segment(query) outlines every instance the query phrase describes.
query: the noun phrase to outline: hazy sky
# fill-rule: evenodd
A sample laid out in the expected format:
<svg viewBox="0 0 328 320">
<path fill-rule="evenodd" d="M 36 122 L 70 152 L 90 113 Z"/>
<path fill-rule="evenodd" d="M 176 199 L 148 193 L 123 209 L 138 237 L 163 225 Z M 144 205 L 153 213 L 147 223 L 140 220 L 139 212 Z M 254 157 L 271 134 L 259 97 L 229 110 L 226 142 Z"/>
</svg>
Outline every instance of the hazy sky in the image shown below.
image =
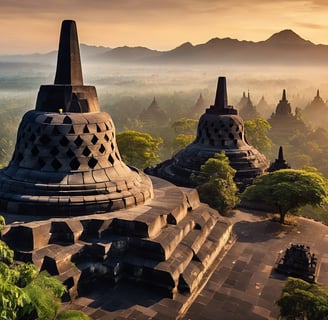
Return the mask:
<svg viewBox="0 0 328 320">
<path fill-rule="evenodd" d="M 153 49 L 164 50 L 169 50 L 187 41 L 196 44 L 203 43 L 214 37 L 222 38 L 227 37 L 256 41 L 265 40 L 274 33 L 286 29 L 292 29 L 302 37 L 315 43 L 328 44 L 328 0 L 322 0 L 209 0 L 50 0 L 0 0 L 0 53 L 21 53 L 46 52 L 57 48 L 60 26 L 62 19 L 71 19 L 76 20 L 81 43 L 114 47 L 126 45 L 131 46 L 145 46 Z"/>
</svg>

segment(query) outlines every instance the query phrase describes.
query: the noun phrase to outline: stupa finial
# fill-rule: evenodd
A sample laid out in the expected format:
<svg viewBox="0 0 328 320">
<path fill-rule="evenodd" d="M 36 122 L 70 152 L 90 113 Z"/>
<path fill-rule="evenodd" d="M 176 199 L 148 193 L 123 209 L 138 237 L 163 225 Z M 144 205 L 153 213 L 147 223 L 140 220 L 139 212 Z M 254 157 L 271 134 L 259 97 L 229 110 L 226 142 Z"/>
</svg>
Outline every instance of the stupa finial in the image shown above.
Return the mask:
<svg viewBox="0 0 328 320">
<path fill-rule="evenodd" d="M 226 77 L 219 77 L 218 80 L 216 95 L 215 102 L 214 106 L 220 110 L 223 110 L 227 108 L 228 104 L 227 96 L 226 81 Z"/>
<path fill-rule="evenodd" d="M 238 114 L 238 111 L 231 106 L 228 105 L 227 93 L 226 82 L 226 77 L 219 77 L 218 79 L 216 95 L 215 99 L 215 103 L 210 108 L 206 110 L 206 112 L 218 114 Z"/>
<path fill-rule="evenodd" d="M 83 85 L 82 70 L 80 56 L 79 44 L 76 25 L 75 21 L 71 20 L 64 20 L 62 23 L 61 30 L 57 62 L 57 66 L 55 80 L 54 84 L 79 85 Z"/>
</svg>

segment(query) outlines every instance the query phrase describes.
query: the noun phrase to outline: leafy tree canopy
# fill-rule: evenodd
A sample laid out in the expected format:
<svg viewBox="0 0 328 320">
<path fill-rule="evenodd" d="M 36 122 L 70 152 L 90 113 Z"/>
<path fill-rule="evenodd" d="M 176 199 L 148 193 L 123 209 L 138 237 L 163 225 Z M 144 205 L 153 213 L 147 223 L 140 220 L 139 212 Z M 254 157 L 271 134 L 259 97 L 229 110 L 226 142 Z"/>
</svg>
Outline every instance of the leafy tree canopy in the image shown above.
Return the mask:
<svg viewBox="0 0 328 320">
<path fill-rule="evenodd" d="M 176 133 L 177 134 L 194 135 L 196 131 L 198 123 L 198 120 L 187 118 L 181 118 L 172 123 L 172 127 Z"/>
<path fill-rule="evenodd" d="M 245 121 L 245 130 L 247 139 L 249 143 L 259 150 L 262 151 L 270 150 L 272 146 L 272 142 L 268 135 L 267 135 L 271 127 L 268 121 L 264 119 L 260 118 Z"/>
<path fill-rule="evenodd" d="M 281 296 L 276 303 L 280 308 L 280 313 L 281 319 L 292 320 L 292 319 L 299 320 L 303 319 L 320 320 L 328 319 L 328 289 L 318 284 L 311 284 L 300 279 L 293 278 L 289 278 L 284 287 Z"/>
<path fill-rule="evenodd" d="M 323 205 L 328 202 L 328 183 L 326 178 L 313 168 L 308 167 L 302 170 L 286 169 L 280 170 L 260 176 L 254 180 L 252 185 L 246 188 L 242 195 L 242 199 L 260 202 L 278 209 L 280 216 L 280 222 L 284 223 L 285 216 L 288 212 L 292 212 L 306 205 L 319 206 Z"/>
<path fill-rule="evenodd" d="M 205 202 L 222 213 L 225 213 L 235 206 L 239 201 L 237 194 L 238 189 L 233 179 L 236 171 L 230 166 L 229 159 L 224 152 L 214 154 L 214 157 L 207 160 L 204 165 L 201 166 L 199 175 L 192 175 L 192 179 L 199 185 L 197 189 L 198 189 L 201 201 Z"/>
<path fill-rule="evenodd" d="M 127 130 L 117 134 L 116 140 L 123 160 L 126 164 L 134 166 L 141 169 L 154 165 L 160 161 L 159 153 L 160 147 L 163 141 L 162 138 L 152 137 L 150 134 L 131 130 Z"/>
</svg>

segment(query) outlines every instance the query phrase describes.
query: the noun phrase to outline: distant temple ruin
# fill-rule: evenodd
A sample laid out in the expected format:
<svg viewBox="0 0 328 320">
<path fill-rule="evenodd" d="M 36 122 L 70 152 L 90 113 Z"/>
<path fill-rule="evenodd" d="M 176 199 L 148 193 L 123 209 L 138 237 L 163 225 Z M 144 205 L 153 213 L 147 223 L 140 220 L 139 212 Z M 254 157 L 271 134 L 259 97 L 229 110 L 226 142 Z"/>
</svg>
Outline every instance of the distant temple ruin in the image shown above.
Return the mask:
<svg viewBox="0 0 328 320">
<path fill-rule="evenodd" d="M 147 126 L 152 125 L 150 126 L 162 125 L 162 124 L 167 122 L 168 120 L 168 116 L 165 111 L 161 108 L 160 107 L 155 97 L 154 97 L 150 105 L 140 113 L 139 117 L 140 121 L 142 121 Z"/>
<path fill-rule="evenodd" d="M 14 155 L 7 168 L 0 171 L 0 208 L 8 224 L 2 230 L 1 237 L 14 251 L 16 260 L 33 262 L 39 270 L 46 270 L 60 279 L 67 286 L 71 299 L 82 293 L 84 287 L 90 292 L 90 286 L 97 281 L 115 286 L 120 280 L 129 280 L 139 286 L 146 284 L 152 288 L 160 289 L 168 297 L 173 297 L 179 293 L 191 293 L 196 291 L 206 273 L 230 238 L 232 225 L 215 210 L 200 202 L 196 189 L 179 188 L 164 180 L 154 177 L 149 177 L 137 169 L 123 164 L 116 143 L 114 124 L 109 114 L 100 112 L 95 88 L 83 85 L 78 41 L 75 21 L 64 20 L 59 45 L 57 70 L 54 84 L 40 87 L 35 109 L 25 114 L 19 127 Z"/>
<path fill-rule="evenodd" d="M 266 157 L 253 147 L 248 144 L 245 138 L 243 119 L 238 114 L 238 110 L 228 104 L 226 84 L 226 77 L 219 77 L 218 82 L 215 101 L 214 105 L 210 106 L 200 118 L 195 141 L 179 152 L 170 159 L 161 163 L 154 168 L 149 168 L 147 172 L 182 186 L 194 186 L 195 184 L 190 177 L 192 173 L 198 174 L 201 166 L 216 153 L 223 151 L 229 158 L 231 166 L 237 171 L 235 178 L 236 182 L 241 186 L 245 186 L 251 183 L 256 176 L 263 174 L 270 164 Z"/>
<path fill-rule="evenodd" d="M 244 119 L 242 120 L 248 120 L 255 119 L 260 117 L 260 115 L 257 110 L 256 105 L 255 107 L 250 97 L 250 93 L 248 92 L 247 98 L 244 91 L 243 94 L 243 96 L 240 101 L 238 105 L 239 109 L 240 116 Z"/>
<path fill-rule="evenodd" d="M 306 132 L 307 130 L 305 123 L 302 120 L 297 113 L 293 114 L 291 106 L 289 102 L 286 97 L 286 90 L 284 89 L 282 94 L 282 98 L 277 105 L 275 112 L 271 116 L 268 120 L 271 126 L 270 135 L 276 138 L 280 143 L 284 143 L 285 138 L 289 138 L 297 133 L 297 131 L 302 132 Z"/>
<path fill-rule="evenodd" d="M 321 126 L 325 128 L 327 124 L 328 118 L 328 107 L 327 105 L 321 97 L 320 93 L 318 88 L 316 95 L 310 103 L 304 108 L 303 113 L 305 119 L 313 126 Z"/>
</svg>

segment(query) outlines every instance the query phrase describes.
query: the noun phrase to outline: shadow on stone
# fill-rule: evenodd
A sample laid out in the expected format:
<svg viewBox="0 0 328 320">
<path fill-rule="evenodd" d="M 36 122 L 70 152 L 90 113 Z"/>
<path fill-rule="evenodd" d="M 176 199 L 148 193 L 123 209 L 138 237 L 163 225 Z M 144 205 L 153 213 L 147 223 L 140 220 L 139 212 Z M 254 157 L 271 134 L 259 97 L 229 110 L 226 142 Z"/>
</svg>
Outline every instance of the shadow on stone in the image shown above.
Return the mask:
<svg viewBox="0 0 328 320">
<path fill-rule="evenodd" d="M 286 227 L 267 219 L 267 220 L 252 222 L 244 221 L 238 222 L 233 226 L 233 231 L 237 236 L 239 242 L 260 242 L 267 241 L 272 239 L 281 237 L 282 234 L 286 232 L 288 227 Z"/>
<path fill-rule="evenodd" d="M 104 310 L 112 312 L 127 309 L 136 305 L 140 305 L 144 307 L 149 307 L 168 296 L 158 290 L 154 290 L 154 286 L 150 287 L 146 285 L 138 283 L 138 285 L 132 282 L 122 281 L 118 284 L 114 286 L 110 283 L 102 280 L 94 283 L 94 284 L 82 290 L 83 297 L 90 299 L 92 301 L 89 306 L 93 308 L 100 308 Z"/>
</svg>

